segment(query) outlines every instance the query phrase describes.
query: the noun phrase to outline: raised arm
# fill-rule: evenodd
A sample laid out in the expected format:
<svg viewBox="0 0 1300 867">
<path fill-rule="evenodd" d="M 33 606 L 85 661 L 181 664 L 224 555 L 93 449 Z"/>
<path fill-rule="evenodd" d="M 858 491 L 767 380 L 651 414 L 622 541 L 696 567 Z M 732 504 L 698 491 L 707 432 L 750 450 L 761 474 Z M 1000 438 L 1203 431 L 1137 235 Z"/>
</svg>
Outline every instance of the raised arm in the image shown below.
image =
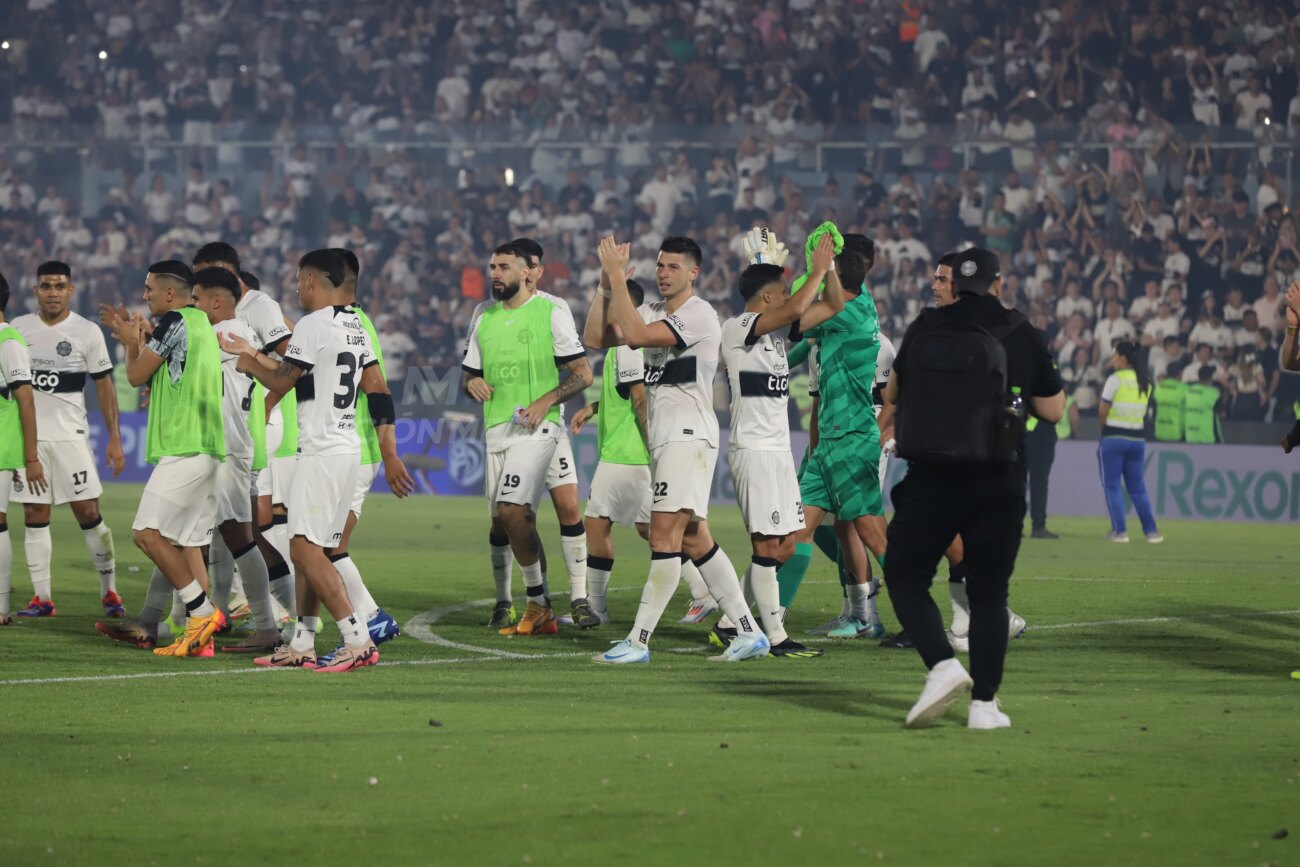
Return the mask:
<svg viewBox="0 0 1300 867">
<path fill-rule="evenodd" d="M 832 296 L 828 281 L 827 300 L 816 300 L 816 288 L 834 269 L 834 242 L 831 235 L 826 234 L 820 240 L 814 252 L 812 267 L 807 280 L 801 290 L 787 298 L 780 306 L 759 316 L 754 325 L 755 333 L 760 336 L 785 328 L 799 320 L 801 329 L 810 328 L 833 315 L 843 308 L 843 298 L 842 291 Z M 808 325 L 809 313 L 813 307 L 819 307 L 819 315 L 825 312 L 825 317 Z"/>
<path fill-rule="evenodd" d="M 678 339 L 671 327 L 662 321 L 645 324 L 634 305 L 628 292 L 625 274 L 629 259 L 630 245 L 618 245 L 611 236 L 601 240 L 598 252 L 612 291 L 608 313 L 613 323 L 618 326 L 624 336 L 626 344 L 632 348 L 676 346 Z"/>
</svg>

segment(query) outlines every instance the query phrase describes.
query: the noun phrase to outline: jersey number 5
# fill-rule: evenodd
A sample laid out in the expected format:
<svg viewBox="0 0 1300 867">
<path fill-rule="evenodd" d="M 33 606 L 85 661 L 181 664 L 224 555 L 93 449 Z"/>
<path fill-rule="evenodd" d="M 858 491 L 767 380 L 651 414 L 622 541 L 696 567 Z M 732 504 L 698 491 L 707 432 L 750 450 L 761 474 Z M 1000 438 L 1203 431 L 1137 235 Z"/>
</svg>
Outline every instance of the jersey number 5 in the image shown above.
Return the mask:
<svg viewBox="0 0 1300 867">
<path fill-rule="evenodd" d="M 340 370 L 339 391 L 335 391 L 333 404 L 335 408 L 344 409 L 352 407 L 356 400 L 356 378 L 358 362 L 356 356 L 351 353 L 344 352 L 337 355 L 336 363 Z"/>
</svg>

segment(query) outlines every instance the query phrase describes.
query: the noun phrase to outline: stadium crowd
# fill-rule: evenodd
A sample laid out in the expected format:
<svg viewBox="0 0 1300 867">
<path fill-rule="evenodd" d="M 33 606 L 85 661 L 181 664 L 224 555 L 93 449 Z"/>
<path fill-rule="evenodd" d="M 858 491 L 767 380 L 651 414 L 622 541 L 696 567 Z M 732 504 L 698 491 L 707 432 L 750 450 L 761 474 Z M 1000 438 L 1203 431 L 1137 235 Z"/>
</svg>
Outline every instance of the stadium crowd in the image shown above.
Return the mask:
<svg viewBox="0 0 1300 867">
<path fill-rule="evenodd" d="M 1292 143 L 1300 129 L 1296 18 L 1270 3 L 859 2 L 828 7 L 805 0 L 449 2 L 427 9 L 373 2 L 143 2 L 28 0 L 11 8 L 1 62 L 7 65 L 11 141 L 0 164 L 0 253 L 10 273 L 29 274 L 48 257 L 70 262 L 81 288 L 80 308 L 137 299 L 147 263 L 184 255 L 203 241 L 221 238 L 249 251 L 247 266 L 292 311 L 294 269 L 302 252 L 321 245 L 354 248 L 373 275 L 375 321 L 394 383 L 413 365 L 454 368 L 471 311 L 487 293 L 482 263 L 501 237 L 535 236 L 545 246 L 548 290 L 568 299 L 580 321 L 600 272 L 595 240 L 606 233 L 631 238 L 638 273 L 648 274 L 664 234 L 698 237 L 707 258 L 699 292 L 725 316 L 737 311 L 738 246 L 751 225 L 771 225 L 781 236 L 804 237 L 825 218 L 875 239 L 880 254 L 870 278 L 885 333 L 898 335 L 930 299 L 929 278 L 937 255 L 973 242 L 1000 253 L 1006 278 L 1004 299 L 1046 332 L 1078 411 L 1094 414 L 1113 338 L 1140 338 L 1152 373 L 1193 379 L 1208 364 L 1226 394 L 1230 419 L 1288 418 L 1298 396 L 1276 369 L 1286 286 L 1300 278 L 1300 240 L 1292 213 Z M 822 163 L 817 144 L 856 141 L 847 163 Z M 165 160 L 142 160 L 141 145 L 169 143 Z M 484 141 L 512 143 L 509 149 L 474 148 Z"/>
</svg>

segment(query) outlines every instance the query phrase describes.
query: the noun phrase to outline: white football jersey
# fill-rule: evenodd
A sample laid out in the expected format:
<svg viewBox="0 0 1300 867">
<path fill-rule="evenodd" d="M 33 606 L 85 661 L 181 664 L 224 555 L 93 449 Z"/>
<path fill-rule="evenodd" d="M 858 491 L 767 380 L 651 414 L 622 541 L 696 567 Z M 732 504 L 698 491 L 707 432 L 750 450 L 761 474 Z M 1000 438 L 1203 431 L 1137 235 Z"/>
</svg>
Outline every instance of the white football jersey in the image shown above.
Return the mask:
<svg viewBox="0 0 1300 867">
<path fill-rule="evenodd" d="M 883 394 L 892 373 L 896 352 L 895 346 L 882 332 L 879 336 L 880 345 L 878 351 L 875 381 L 873 389 L 873 400 L 876 416 L 879 416 L 883 407 Z"/>
<path fill-rule="evenodd" d="M 284 360 L 302 369 L 296 388 L 300 455 L 360 454 L 360 443 L 356 430 L 356 402 L 361 375 L 365 368 L 378 363 L 370 347 L 368 337 L 355 311 L 349 306 L 333 306 L 320 309 L 300 319 L 286 349 Z"/>
<path fill-rule="evenodd" d="M 253 454 L 253 443 L 248 424 L 255 381 L 246 374 L 238 372 L 236 368 L 239 356 L 222 351 L 223 395 L 222 409 L 227 455 L 250 458 Z M 243 338 L 251 345 L 256 345 L 256 337 L 249 325 L 236 317 L 214 324 L 220 342 L 228 336 Z"/>
<path fill-rule="evenodd" d="M 716 449 L 719 441 L 718 421 L 713 408 L 713 380 L 717 370 L 721 339 L 721 327 L 714 309 L 700 297 L 694 295 L 673 314 L 667 313 L 665 300 L 645 303 L 637 310 L 645 323 L 665 321 L 678 340 L 673 347 L 644 347 L 649 420 L 648 445 L 652 450 L 669 442 L 703 440 Z"/>
<path fill-rule="evenodd" d="M 761 314 L 746 312 L 723 323 L 721 333 L 721 356 L 727 370 L 730 392 L 731 422 L 729 448 L 759 451 L 790 451 L 790 442 L 788 417 L 789 367 L 783 338 L 775 333 L 757 336 L 754 328 Z"/>
<path fill-rule="evenodd" d="M 246 323 L 253 332 L 255 339 L 250 341 L 253 346 L 265 353 L 270 353 L 270 347 L 292 333 L 286 322 L 281 307 L 275 300 L 260 290 L 248 289 L 237 303 L 235 311 L 236 317 Z"/>
<path fill-rule="evenodd" d="M 48 326 L 36 313 L 17 317 L 12 323 L 28 343 L 39 439 L 44 442 L 84 440 L 89 435 L 84 390 L 88 376 L 97 380 L 112 373 L 112 362 L 101 329 L 82 316 L 71 312 L 61 323 Z"/>
<path fill-rule="evenodd" d="M 567 320 L 567 326 L 564 331 L 571 331 L 579 336 L 579 343 L 581 347 L 581 340 L 572 311 L 567 301 L 560 297 L 541 290 L 535 290 L 534 295 L 551 300 Z M 498 303 L 493 297 L 479 303 L 473 310 L 462 352 L 463 359 L 468 355 L 478 321 L 484 312 L 492 306 Z M 565 404 L 561 403 L 558 408 L 562 422 L 565 416 Z"/>
</svg>

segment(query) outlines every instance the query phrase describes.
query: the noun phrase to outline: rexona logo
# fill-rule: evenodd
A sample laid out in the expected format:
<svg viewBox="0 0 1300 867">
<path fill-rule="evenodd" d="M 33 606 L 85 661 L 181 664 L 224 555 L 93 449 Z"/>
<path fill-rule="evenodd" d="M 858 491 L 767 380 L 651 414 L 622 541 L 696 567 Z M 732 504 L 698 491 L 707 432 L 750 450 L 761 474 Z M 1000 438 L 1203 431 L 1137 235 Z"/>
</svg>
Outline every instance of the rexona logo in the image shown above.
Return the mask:
<svg viewBox="0 0 1300 867">
<path fill-rule="evenodd" d="M 1281 472 L 1209 468 L 1199 469 L 1188 454 L 1163 450 L 1153 458 L 1156 465 L 1154 497 L 1157 514 L 1163 517 L 1205 519 L 1280 521 L 1300 519 L 1300 473 L 1285 474 Z"/>
</svg>

